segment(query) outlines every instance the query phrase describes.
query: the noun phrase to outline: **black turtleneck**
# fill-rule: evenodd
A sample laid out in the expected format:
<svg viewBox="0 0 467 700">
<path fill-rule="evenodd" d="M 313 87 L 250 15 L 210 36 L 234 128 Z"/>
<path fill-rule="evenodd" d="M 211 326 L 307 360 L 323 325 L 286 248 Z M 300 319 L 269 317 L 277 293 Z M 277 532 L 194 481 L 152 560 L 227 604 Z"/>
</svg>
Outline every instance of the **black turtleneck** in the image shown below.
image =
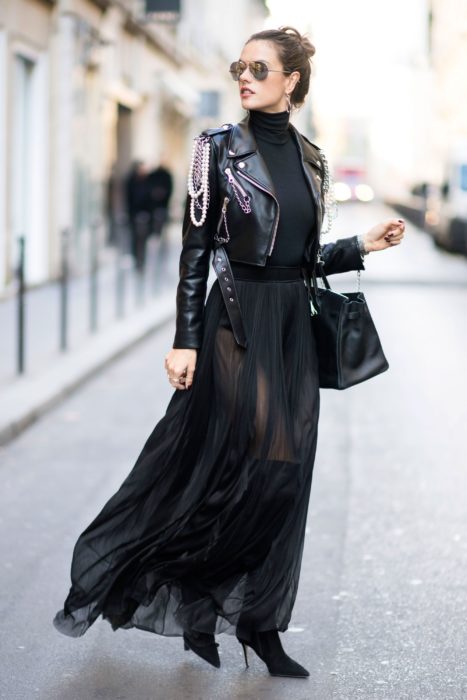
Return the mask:
<svg viewBox="0 0 467 700">
<path fill-rule="evenodd" d="M 295 266 L 301 264 L 307 239 L 312 230 L 315 215 L 314 202 L 304 176 L 297 145 L 289 127 L 289 112 L 269 113 L 250 109 L 250 124 L 257 142 L 259 152 L 264 160 L 274 185 L 275 195 L 280 205 L 280 217 L 273 252 L 268 258 L 267 265 L 282 266 Z"/>
</svg>

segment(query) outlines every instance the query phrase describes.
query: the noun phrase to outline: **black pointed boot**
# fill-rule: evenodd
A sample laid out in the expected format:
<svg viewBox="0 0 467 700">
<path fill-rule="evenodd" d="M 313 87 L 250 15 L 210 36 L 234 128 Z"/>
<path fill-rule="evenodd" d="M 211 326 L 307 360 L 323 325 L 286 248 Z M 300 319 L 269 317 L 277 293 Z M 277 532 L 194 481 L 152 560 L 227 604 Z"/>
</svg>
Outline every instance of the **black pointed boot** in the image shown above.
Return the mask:
<svg viewBox="0 0 467 700">
<path fill-rule="evenodd" d="M 249 639 L 245 639 L 237 636 L 243 648 L 246 666 L 248 667 L 247 650 L 248 646 L 252 648 L 258 656 L 266 665 L 270 674 L 274 676 L 304 678 L 310 675 L 306 669 L 286 654 L 282 646 L 277 629 L 263 632 L 258 632 L 254 631 Z"/>
</svg>

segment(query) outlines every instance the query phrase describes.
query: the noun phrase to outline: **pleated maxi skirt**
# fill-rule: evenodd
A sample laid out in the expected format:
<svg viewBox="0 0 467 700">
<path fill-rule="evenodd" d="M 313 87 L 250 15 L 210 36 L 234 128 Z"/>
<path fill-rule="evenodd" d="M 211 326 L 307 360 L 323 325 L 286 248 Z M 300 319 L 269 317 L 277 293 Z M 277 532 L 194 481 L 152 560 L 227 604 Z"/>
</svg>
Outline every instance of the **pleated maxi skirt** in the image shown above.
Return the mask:
<svg viewBox="0 0 467 700">
<path fill-rule="evenodd" d="M 78 539 L 73 549 L 70 592 L 53 621 L 59 631 L 74 638 L 83 635 L 100 615 L 115 629 L 134 627 L 161 635 L 181 636 L 184 630 L 249 635 L 252 629 L 285 631 L 288 627 L 298 587 L 317 438 L 319 399 L 317 354 L 306 288 L 297 268 L 275 268 L 232 264 L 248 342 L 246 350 L 235 343 L 217 279 L 212 285 L 205 304 L 203 343 L 199 350 L 193 385 L 189 390 L 175 390 L 166 411 L 149 435 L 130 473 Z"/>
</svg>

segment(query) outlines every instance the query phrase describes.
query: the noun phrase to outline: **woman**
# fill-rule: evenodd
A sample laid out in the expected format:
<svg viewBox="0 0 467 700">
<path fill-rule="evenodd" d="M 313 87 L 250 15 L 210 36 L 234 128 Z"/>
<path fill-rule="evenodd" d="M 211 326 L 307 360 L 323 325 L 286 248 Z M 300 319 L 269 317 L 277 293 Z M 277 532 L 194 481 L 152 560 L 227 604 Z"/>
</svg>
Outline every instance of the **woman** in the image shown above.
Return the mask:
<svg viewBox="0 0 467 700">
<path fill-rule="evenodd" d="M 220 665 L 215 633 L 235 633 L 245 654 L 249 645 L 264 662 L 272 675 L 307 677 L 309 672 L 285 653 L 278 634 L 288 628 L 298 584 L 317 436 L 319 397 L 317 357 L 305 277 L 314 271 L 323 212 L 325 167 L 321 152 L 289 124 L 290 106 L 302 104 L 308 90 L 313 46 L 293 28 L 284 28 L 252 35 L 230 72 L 239 85 L 241 104 L 249 113 L 241 123 L 207 131 L 195 140 L 183 234 L 175 339 L 164 361 L 170 383 L 176 389 L 165 414 L 153 430 L 127 479 L 76 542 L 72 565 L 72 587 L 63 608 L 53 622 L 63 634 L 81 636 L 100 614 L 116 629 L 135 627 L 163 635 L 183 635 L 185 646 L 216 667 Z M 399 244 L 404 234 L 404 221 L 389 218 L 365 233 L 322 246 L 325 273 L 363 269 L 363 254 Z M 217 277 L 205 302 L 211 249 Z"/>
</svg>

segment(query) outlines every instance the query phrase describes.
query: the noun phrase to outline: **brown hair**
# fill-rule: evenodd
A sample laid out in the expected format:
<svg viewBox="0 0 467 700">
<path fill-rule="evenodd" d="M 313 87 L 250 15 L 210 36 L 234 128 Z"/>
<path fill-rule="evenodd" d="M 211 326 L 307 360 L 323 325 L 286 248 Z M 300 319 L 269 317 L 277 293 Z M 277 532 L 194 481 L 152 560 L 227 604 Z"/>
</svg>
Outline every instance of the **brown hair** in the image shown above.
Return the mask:
<svg viewBox="0 0 467 700">
<path fill-rule="evenodd" d="M 311 72 L 311 66 L 310 59 L 315 53 L 315 48 L 306 35 L 301 35 L 295 28 L 288 26 L 284 26 L 276 30 L 266 30 L 255 33 L 249 37 L 246 43 L 258 40 L 268 41 L 275 44 L 281 62 L 285 71 L 298 71 L 300 74 L 300 78 L 290 96 L 291 102 L 294 106 L 298 106 L 302 105 L 308 92 Z"/>
</svg>

